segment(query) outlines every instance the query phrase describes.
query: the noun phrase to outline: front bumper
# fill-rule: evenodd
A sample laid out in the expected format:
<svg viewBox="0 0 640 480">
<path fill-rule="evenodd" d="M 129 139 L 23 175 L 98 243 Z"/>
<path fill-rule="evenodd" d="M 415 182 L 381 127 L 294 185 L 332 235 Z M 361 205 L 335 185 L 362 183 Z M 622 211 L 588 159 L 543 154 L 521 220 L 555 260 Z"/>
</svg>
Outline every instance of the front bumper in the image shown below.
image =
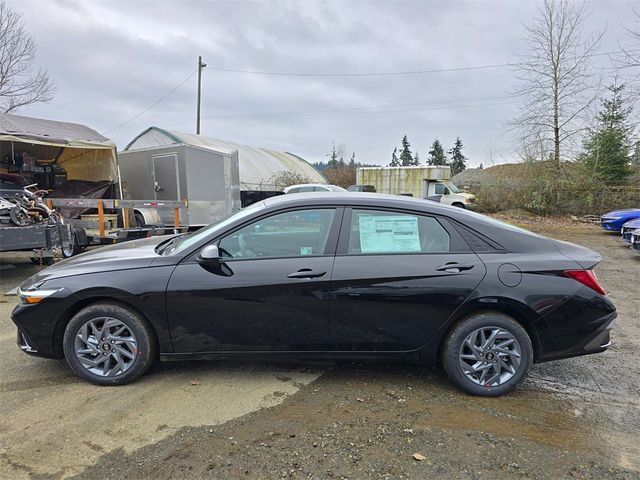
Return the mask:
<svg viewBox="0 0 640 480">
<path fill-rule="evenodd" d="M 601 226 L 604 230 L 618 232 L 620 232 L 619 220 L 615 220 L 605 219 L 601 218 L 601 223 L 600 221 Z"/>
<path fill-rule="evenodd" d="M 631 249 L 635 251 L 636 252 L 640 253 L 640 234 L 636 233 L 632 235 L 631 244 Z"/>
<path fill-rule="evenodd" d="M 62 299 L 50 298 L 38 304 L 18 304 L 12 312 L 11 317 L 18 330 L 17 337 L 17 344 L 22 351 L 31 355 L 48 358 L 62 358 L 61 333 L 57 328 L 58 322 L 65 315 L 66 304 Z"/>
<path fill-rule="evenodd" d="M 621 231 L 621 239 L 627 243 L 631 243 L 632 242 L 632 238 L 633 230 L 635 229 L 627 228 L 623 227 Z"/>
</svg>

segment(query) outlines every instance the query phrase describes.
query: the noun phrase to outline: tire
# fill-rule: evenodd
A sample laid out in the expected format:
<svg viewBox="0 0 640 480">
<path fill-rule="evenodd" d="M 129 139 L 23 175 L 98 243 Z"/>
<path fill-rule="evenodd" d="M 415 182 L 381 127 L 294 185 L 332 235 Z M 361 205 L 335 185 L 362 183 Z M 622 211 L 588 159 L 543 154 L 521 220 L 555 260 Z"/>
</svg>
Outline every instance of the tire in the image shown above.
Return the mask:
<svg viewBox="0 0 640 480">
<path fill-rule="evenodd" d="M 64 258 L 69 258 L 75 255 L 82 253 L 83 247 L 79 243 L 79 238 L 74 228 L 71 233 L 71 240 L 67 243 L 63 243 L 61 247 L 61 252 Z"/>
<path fill-rule="evenodd" d="M 146 223 L 143 215 L 139 213 L 135 213 L 134 216 L 135 226 L 139 228 L 145 227 L 146 225 Z"/>
<path fill-rule="evenodd" d="M 123 385 L 133 381 L 147 370 L 156 358 L 157 348 L 153 332 L 147 321 L 137 312 L 115 303 L 96 303 L 81 310 L 69 321 L 64 333 L 63 346 L 66 359 L 70 367 L 79 377 L 99 385 Z"/>
<path fill-rule="evenodd" d="M 22 208 L 15 206 L 10 211 L 10 217 L 13 223 L 18 226 L 24 226 L 28 225 L 31 221 L 28 215 L 24 212 Z"/>
<path fill-rule="evenodd" d="M 445 371 L 452 382 L 461 389 L 471 394 L 482 396 L 499 396 L 512 391 L 522 382 L 529 372 L 533 359 L 533 349 L 531 341 L 525 329 L 511 317 L 498 312 L 483 312 L 466 318 L 455 325 L 444 341 L 441 353 L 441 360 Z M 496 352 L 496 345 L 504 347 Z M 493 346 L 490 339 L 495 334 Z"/>
</svg>

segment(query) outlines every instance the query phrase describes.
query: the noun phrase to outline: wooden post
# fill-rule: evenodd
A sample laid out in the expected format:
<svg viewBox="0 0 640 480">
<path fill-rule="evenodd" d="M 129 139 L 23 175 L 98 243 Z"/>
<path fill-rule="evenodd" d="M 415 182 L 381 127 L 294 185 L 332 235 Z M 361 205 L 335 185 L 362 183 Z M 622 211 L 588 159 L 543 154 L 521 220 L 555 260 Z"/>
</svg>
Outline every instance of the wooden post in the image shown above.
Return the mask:
<svg viewBox="0 0 640 480">
<path fill-rule="evenodd" d="M 174 209 L 174 229 L 175 233 L 179 233 L 180 225 L 180 210 L 177 206 Z"/>
<path fill-rule="evenodd" d="M 99 230 L 99 234 L 102 238 L 105 234 L 104 217 L 104 209 L 103 200 L 99 199 L 101 200 L 98 200 L 98 212 Z"/>
<path fill-rule="evenodd" d="M 127 208 L 123 208 L 123 227 L 126 228 L 124 229 L 129 228 L 129 209 Z"/>
</svg>

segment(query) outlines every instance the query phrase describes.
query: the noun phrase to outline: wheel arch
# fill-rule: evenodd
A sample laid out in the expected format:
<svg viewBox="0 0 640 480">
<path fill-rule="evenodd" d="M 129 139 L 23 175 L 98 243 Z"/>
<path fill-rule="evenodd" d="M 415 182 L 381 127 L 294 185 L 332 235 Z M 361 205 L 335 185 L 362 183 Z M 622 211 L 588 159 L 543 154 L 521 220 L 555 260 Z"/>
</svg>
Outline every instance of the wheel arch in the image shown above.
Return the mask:
<svg viewBox="0 0 640 480">
<path fill-rule="evenodd" d="M 159 351 L 159 343 L 158 334 L 153 324 L 140 308 L 133 302 L 125 296 L 110 296 L 106 294 L 99 294 L 81 298 L 66 309 L 64 313 L 60 318 L 55 327 L 53 350 L 56 358 L 64 358 L 63 343 L 64 334 L 66 327 L 74 316 L 83 309 L 91 305 L 99 303 L 107 303 L 114 304 L 133 311 L 142 317 L 149 327 L 151 335 L 156 347 L 156 351 Z"/>
<path fill-rule="evenodd" d="M 543 350 L 541 339 L 535 327 L 535 323 L 537 316 L 529 307 L 509 299 L 498 299 L 498 302 L 489 305 L 482 303 L 481 299 L 477 299 L 457 313 L 439 333 L 437 337 L 437 358 L 440 358 L 442 348 L 451 331 L 462 321 L 471 316 L 483 313 L 490 313 L 494 312 L 507 315 L 517 322 L 524 328 L 531 340 L 534 354 L 534 364 L 542 356 Z"/>
</svg>

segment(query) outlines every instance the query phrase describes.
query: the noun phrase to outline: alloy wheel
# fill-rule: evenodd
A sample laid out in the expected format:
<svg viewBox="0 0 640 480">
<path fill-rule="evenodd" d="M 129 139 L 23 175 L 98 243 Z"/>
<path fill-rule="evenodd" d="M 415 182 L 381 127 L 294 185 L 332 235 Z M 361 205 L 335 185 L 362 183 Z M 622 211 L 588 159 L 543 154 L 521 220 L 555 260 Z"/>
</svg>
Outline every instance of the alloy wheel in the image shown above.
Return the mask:
<svg viewBox="0 0 640 480">
<path fill-rule="evenodd" d="M 120 375 L 127 371 L 134 363 L 138 354 L 136 337 L 130 328 L 123 322 L 117 319 L 109 317 L 98 317 L 84 323 L 77 332 L 74 345 L 76 357 L 84 368 L 96 375 L 104 377 L 111 377 Z"/>
<path fill-rule="evenodd" d="M 475 384 L 483 386 L 497 386 L 505 383 L 511 379 L 519 369 L 521 361 L 521 348 L 516 338 L 508 331 L 503 328 L 492 326 L 487 326 L 475 330 L 468 335 L 462 343 L 459 354 L 459 364 L 465 376 Z"/>
</svg>

